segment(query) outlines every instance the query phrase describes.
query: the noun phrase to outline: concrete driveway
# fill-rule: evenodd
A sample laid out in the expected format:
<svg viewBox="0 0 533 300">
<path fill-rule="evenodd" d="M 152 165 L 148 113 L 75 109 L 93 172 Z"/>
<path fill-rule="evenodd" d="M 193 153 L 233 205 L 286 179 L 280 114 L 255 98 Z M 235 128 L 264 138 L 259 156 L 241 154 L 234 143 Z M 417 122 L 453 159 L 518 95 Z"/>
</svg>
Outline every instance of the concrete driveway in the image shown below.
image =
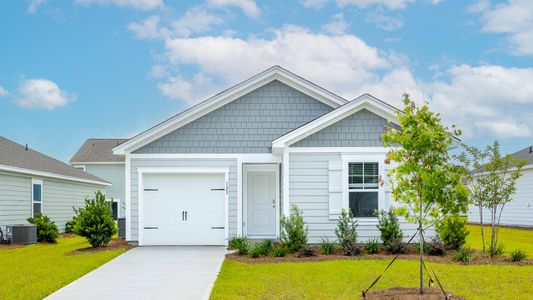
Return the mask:
<svg viewBox="0 0 533 300">
<path fill-rule="evenodd" d="M 82 277 L 52 294 L 46 299 L 111 299 L 115 300 L 120 299 L 208 299 L 212 287 L 220 269 L 221 264 L 224 258 L 225 251 L 224 247 L 194 246 L 173 247 L 169 246 L 155 246 L 151 247 L 137 247 L 116 258 L 108 263 Z"/>
</svg>

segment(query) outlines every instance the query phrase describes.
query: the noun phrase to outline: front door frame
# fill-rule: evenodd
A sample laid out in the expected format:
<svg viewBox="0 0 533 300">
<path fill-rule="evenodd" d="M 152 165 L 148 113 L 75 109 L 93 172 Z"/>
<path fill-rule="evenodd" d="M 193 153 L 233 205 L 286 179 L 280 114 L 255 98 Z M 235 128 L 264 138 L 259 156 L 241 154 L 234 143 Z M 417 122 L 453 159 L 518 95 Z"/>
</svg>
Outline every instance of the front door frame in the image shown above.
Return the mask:
<svg viewBox="0 0 533 300">
<path fill-rule="evenodd" d="M 264 239 L 275 239 L 279 238 L 280 234 L 280 166 L 278 163 L 244 163 L 242 167 L 243 167 L 243 187 L 242 191 L 243 191 L 242 197 L 243 201 L 243 223 L 246 224 L 243 228 L 243 235 L 251 238 Z M 247 205 L 248 201 L 247 188 L 247 175 L 249 171 L 258 172 L 275 172 L 275 195 L 276 199 L 275 218 L 275 235 L 270 236 L 256 236 L 258 235 L 250 236 L 248 234 L 248 219 L 247 221 L 248 214 Z"/>
</svg>

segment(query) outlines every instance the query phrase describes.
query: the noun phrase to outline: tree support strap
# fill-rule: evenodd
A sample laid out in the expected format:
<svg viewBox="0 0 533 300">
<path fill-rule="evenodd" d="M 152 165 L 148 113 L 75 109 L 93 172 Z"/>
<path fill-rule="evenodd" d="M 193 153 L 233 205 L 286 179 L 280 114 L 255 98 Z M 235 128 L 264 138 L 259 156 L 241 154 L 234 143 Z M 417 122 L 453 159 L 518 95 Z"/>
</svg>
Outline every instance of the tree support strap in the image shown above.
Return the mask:
<svg viewBox="0 0 533 300">
<path fill-rule="evenodd" d="M 363 299 L 365 297 L 367 292 L 376 284 L 389 268 L 395 261 L 398 257 L 401 254 L 397 254 L 393 259 L 388 265 L 382 273 L 378 276 L 366 290 L 362 291 L 362 295 Z M 410 243 L 419 232 L 419 230 L 418 229 L 412 237 L 411 237 L 407 243 L 408 244 Z"/>
<path fill-rule="evenodd" d="M 449 298 L 441 283 L 436 274 L 433 268 L 428 264 L 430 269 L 434 276 L 436 281 L 439 286 L 439 287 L 443 293 L 445 300 L 449 300 Z M 429 263 L 429 257 L 426 253 L 426 259 Z M 423 242 L 425 245 L 425 241 L 423 235 L 422 238 Z M 423 264 L 425 269 L 425 261 Z M 427 273 L 427 268 L 426 271 Z"/>
</svg>

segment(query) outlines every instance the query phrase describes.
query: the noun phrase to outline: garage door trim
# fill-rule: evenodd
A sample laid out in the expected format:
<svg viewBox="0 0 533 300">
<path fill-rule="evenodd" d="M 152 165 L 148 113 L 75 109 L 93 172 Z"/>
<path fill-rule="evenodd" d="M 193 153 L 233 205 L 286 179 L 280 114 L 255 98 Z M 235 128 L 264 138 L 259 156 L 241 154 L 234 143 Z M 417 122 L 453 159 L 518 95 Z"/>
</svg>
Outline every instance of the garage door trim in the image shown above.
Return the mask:
<svg viewBox="0 0 533 300">
<path fill-rule="evenodd" d="M 225 177 L 226 189 L 224 204 L 224 218 L 225 226 L 224 233 L 226 246 L 228 242 L 229 232 L 229 226 L 228 209 L 229 205 L 228 190 L 227 191 L 228 186 L 229 168 L 212 168 L 196 167 L 192 168 L 188 167 L 184 168 L 176 167 L 160 167 L 154 168 L 149 167 L 145 168 L 137 168 L 138 178 L 138 235 L 139 239 L 138 242 L 139 246 L 144 245 L 143 236 L 143 222 L 142 218 L 143 214 L 143 190 L 144 192 L 143 177 L 144 174 L 224 174 Z"/>
</svg>

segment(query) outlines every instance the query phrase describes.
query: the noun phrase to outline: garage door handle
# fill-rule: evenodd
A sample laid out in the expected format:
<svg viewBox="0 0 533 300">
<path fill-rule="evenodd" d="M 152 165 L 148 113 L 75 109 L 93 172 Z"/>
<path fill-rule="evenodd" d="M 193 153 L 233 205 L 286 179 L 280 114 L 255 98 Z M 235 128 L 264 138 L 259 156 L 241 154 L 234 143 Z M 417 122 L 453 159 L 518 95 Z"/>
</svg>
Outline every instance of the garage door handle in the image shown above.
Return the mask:
<svg viewBox="0 0 533 300">
<path fill-rule="evenodd" d="M 224 191 L 227 189 L 223 188 L 215 188 L 211 189 L 211 191 Z"/>
<path fill-rule="evenodd" d="M 224 229 L 225 227 L 224 226 L 218 227 L 214 226 L 216 227 L 211 227 L 211 229 Z"/>
<path fill-rule="evenodd" d="M 144 229 L 158 229 L 158 227 L 144 227 Z"/>
<path fill-rule="evenodd" d="M 155 189 L 145 188 L 144 191 L 158 191 L 158 189 Z"/>
</svg>

